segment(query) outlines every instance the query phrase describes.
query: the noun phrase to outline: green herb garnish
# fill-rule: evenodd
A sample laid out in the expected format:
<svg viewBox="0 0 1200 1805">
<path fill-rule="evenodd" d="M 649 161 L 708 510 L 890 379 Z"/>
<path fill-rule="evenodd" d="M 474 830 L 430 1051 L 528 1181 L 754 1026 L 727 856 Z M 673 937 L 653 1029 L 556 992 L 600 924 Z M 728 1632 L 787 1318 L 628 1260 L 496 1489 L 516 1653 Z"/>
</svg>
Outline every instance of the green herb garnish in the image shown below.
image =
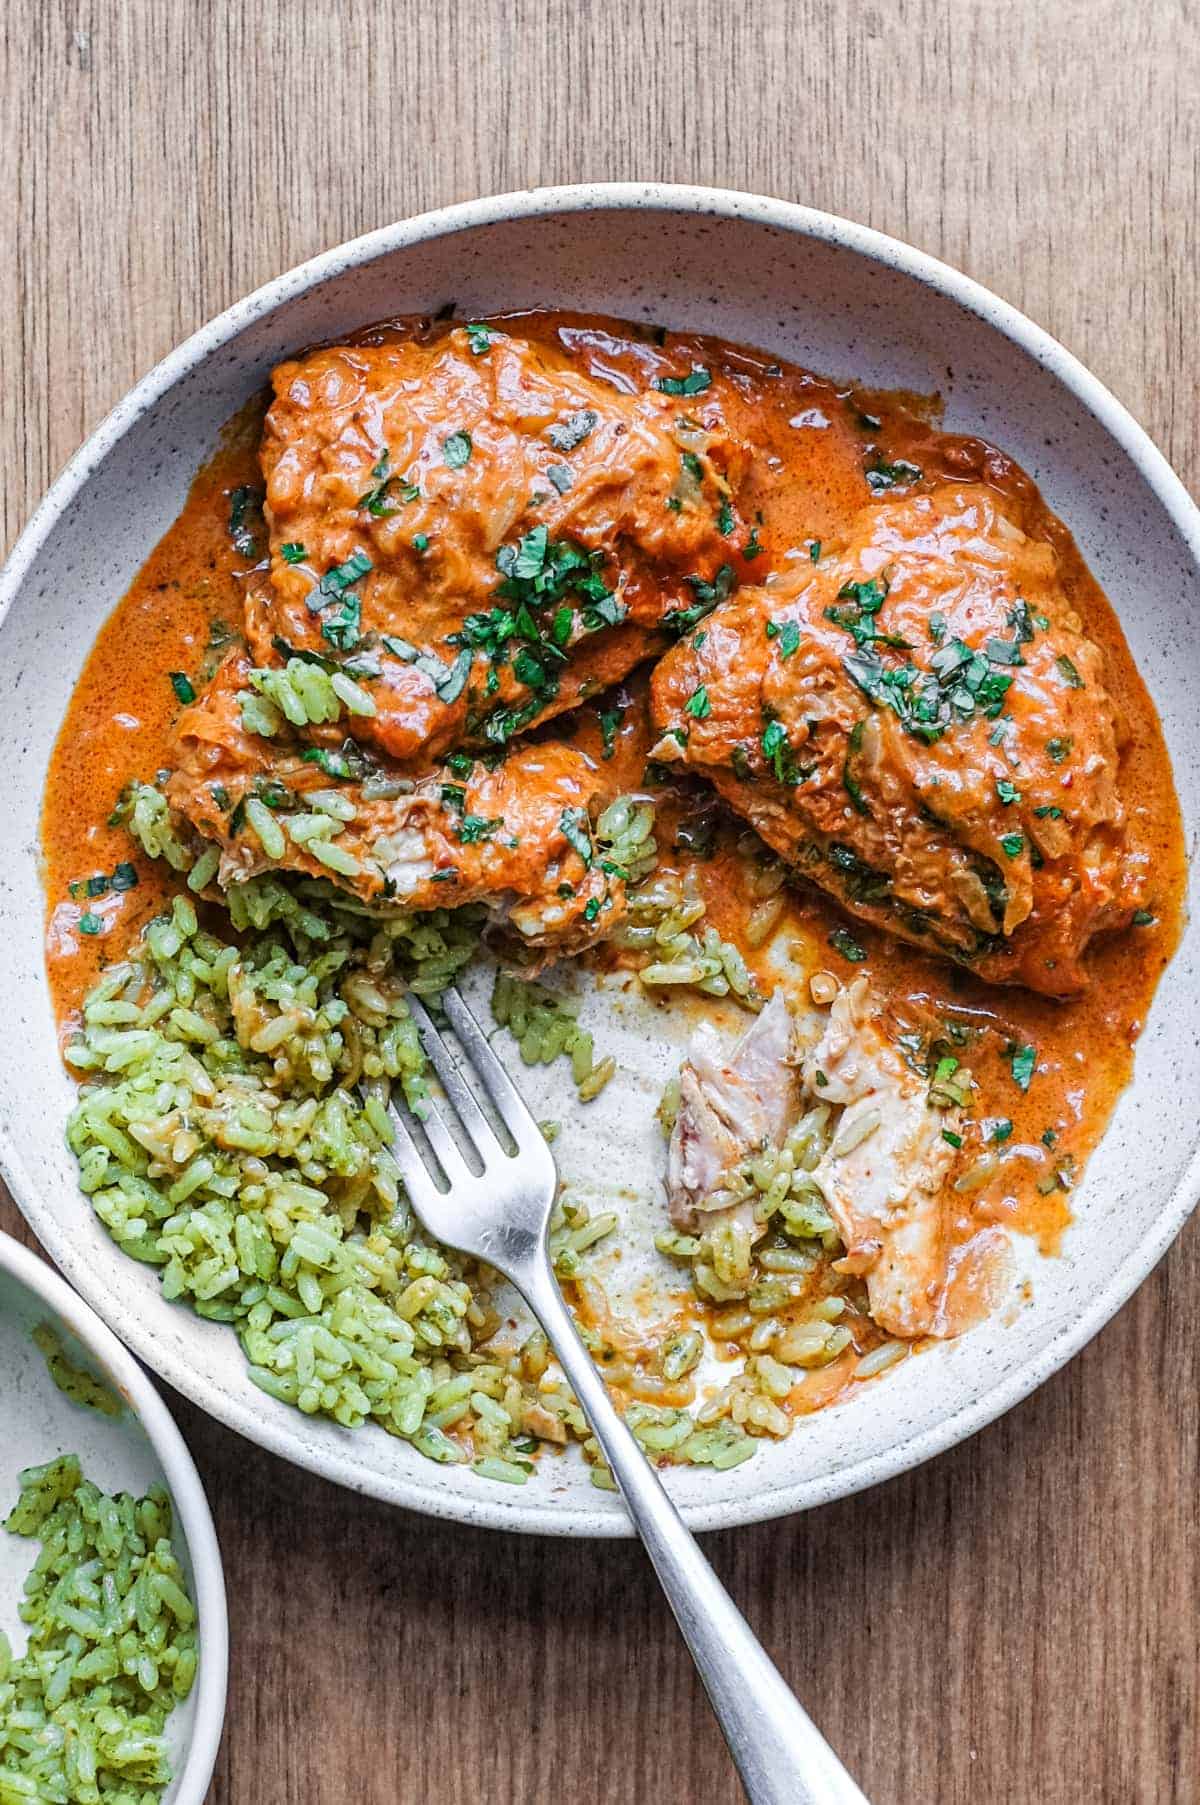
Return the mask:
<svg viewBox="0 0 1200 1805">
<path fill-rule="evenodd" d="M 904 460 L 889 462 L 877 454 L 873 462 L 868 465 L 865 472 L 867 484 L 873 493 L 880 493 L 899 486 L 906 486 L 922 479 L 923 473 L 919 467 Z"/>
<path fill-rule="evenodd" d="M 185 705 L 193 703 L 196 699 L 196 690 L 186 674 L 179 672 L 168 672 L 169 679 L 174 692 L 179 702 Z"/>
<path fill-rule="evenodd" d="M 865 961 L 867 954 L 865 950 L 845 928 L 840 927 L 829 933 L 829 943 L 850 963 L 859 963 Z"/>
<path fill-rule="evenodd" d="M 1034 1045 L 1009 1042 L 1006 1050 L 1010 1063 L 1012 1077 L 1022 1092 L 1027 1092 L 1036 1068 L 1037 1054 Z"/>
<path fill-rule="evenodd" d="M 250 522 L 251 518 L 260 516 L 263 497 L 261 491 L 251 486 L 240 486 L 231 491 L 228 531 L 235 548 L 241 556 L 249 558 L 257 556 L 257 540 L 255 531 Z"/>
<path fill-rule="evenodd" d="M 560 452 L 568 453 L 576 449 L 590 434 L 598 423 L 599 415 L 591 409 L 581 409 L 572 413 L 564 420 L 551 424 L 546 435 L 551 445 Z"/>
<path fill-rule="evenodd" d="M 590 867 L 593 859 L 593 849 L 589 820 L 586 810 L 579 808 L 568 808 L 562 812 L 560 819 L 560 830 L 570 845 L 580 857 L 586 867 Z"/>
<path fill-rule="evenodd" d="M 690 397 L 704 392 L 710 387 L 712 379 L 710 372 L 702 366 L 694 365 L 686 377 L 661 376 L 654 380 L 654 387 L 664 394 L 680 397 Z"/>
</svg>

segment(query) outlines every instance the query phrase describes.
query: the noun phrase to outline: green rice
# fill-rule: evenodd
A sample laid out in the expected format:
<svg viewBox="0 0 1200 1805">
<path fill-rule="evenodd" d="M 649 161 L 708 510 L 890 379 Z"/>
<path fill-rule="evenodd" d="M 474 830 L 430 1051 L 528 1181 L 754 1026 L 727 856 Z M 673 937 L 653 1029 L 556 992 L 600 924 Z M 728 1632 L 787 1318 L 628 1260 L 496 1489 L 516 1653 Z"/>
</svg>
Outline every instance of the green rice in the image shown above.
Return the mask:
<svg viewBox="0 0 1200 1805">
<path fill-rule="evenodd" d="M 18 1656 L 0 1632 L 0 1805 L 100 1805 L 154 1805 L 171 1776 L 164 1731 L 172 1710 L 191 1691 L 198 1665 L 196 1614 L 171 1544 L 172 1509 L 166 1490 L 157 1485 L 139 1500 L 127 1494 L 107 1495 L 83 1477 L 77 1456 L 66 1454 L 48 1465 L 22 1472 L 20 1499 L 4 1525 L 9 1532 L 41 1541 L 41 1551 L 27 1579 L 19 1612 L 29 1631 L 25 1652 Z"/>
<path fill-rule="evenodd" d="M 751 1010 L 761 1009 L 764 1000 L 740 951 L 703 923 L 705 906 L 690 871 L 684 879 L 673 873 L 656 874 L 628 895 L 628 916 L 614 930 L 613 941 L 627 951 L 641 955 L 639 979 L 649 989 L 690 988 L 710 996 L 730 996 Z"/>
<path fill-rule="evenodd" d="M 427 1099 L 424 1059 L 405 993 L 438 994 L 476 951 L 481 920 L 471 910 L 381 921 L 314 882 L 288 886 L 266 876 L 232 890 L 229 905 L 242 945 L 202 930 L 188 896 L 147 926 L 129 959 L 108 969 L 85 1001 L 82 1030 L 66 1052 L 84 1084 L 67 1128 L 82 1184 L 103 1224 L 127 1254 L 159 1269 L 164 1294 L 237 1331 L 256 1383 L 274 1398 L 353 1428 L 372 1421 L 441 1462 L 474 1463 L 482 1475 L 514 1484 L 529 1477 L 530 1434 L 561 1440 L 588 1433 L 569 1394 L 542 1396 L 546 1359 L 537 1336 L 523 1348 L 493 1341 L 502 1321 L 490 1298 L 494 1274 L 431 1243 L 410 1215 L 389 1148 L 388 1098 L 394 1085 L 419 1112 Z M 569 1204 L 555 1216 L 555 1246 L 563 1271 L 616 1224 Z M 594 1084 L 598 1071 L 573 1019 L 563 1015 L 570 1031 L 561 1049 Z"/>
<path fill-rule="evenodd" d="M 67 1057 L 83 1082 L 67 1135 L 94 1210 L 123 1251 L 158 1270 L 164 1295 L 237 1332 L 254 1382 L 274 1399 L 353 1429 L 372 1422 L 437 1462 L 466 1465 L 495 1483 L 525 1484 L 541 1443 L 581 1442 L 601 1484 L 605 1470 L 585 1419 L 537 1330 L 518 1343 L 493 1300 L 494 1273 L 429 1241 L 409 1209 L 390 1148 L 389 1098 L 396 1089 L 419 1114 L 427 1107 L 426 1063 L 406 997 L 436 999 L 476 955 L 486 918 L 480 909 L 382 916 L 326 881 L 266 874 L 229 888 L 227 936 L 202 927 L 186 890 L 91 990 Z M 747 1351 L 747 1369 L 714 1396 L 698 1390 L 703 1343 L 679 1328 L 666 1330 L 649 1371 L 583 1329 L 609 1380 L 635 1392 L 629 1421 L 648 1450 L 666 1460 L 728 1467 L 791 1422 L 777 1387 L 838 1354 L 851 1336 L 825 1309 L 833 1225 L 809 1175 L 829 1137 L 828 1110 L 808 1114 L 783 1148 L 755 1159 L 727 1178 L 721 1204 L 752 1200 L 763 1239 L 727 1219 L 698 1236 L 660 1236 L 660 1249 L 684 1263 L 700 1300 L 727 1313 L 718 1333 Z M 637 884 L 625 942 L 671 976 L 643 970 L 643 983 L 682 983 L 756 1007 L 762 1002 L 739 955 L 702 924 L 703 902 L 678 879 L 654 877 L 653 809 L 624 798 L 596 823 L 597 851 Z M 492 1009 L 527 1063 L 568 1060 L 581 1098 L 597 1095 L 614 1067 L 597 1053 L 570 1000 L 540 984 L 499 974 Z M 555 1210 L 550 1244 L 556 1272 L 587 1295 L 593 1252 L 619 1225 L 568 1197 Z M 133 785 L 120 813 L 142 845 L 180 871 L 199 868 L 155 789 Z"/>
<path fill-rule="evenodd" d="M 72 1361 L 66 1351 L 61 1336 L 52 1324 L 45 1322 L 35 1326 L 31 1333 L 31 1339 L 43 1356 L 51 1377 L 60 1390 L 75 1403 L 115 1419 L 123 1415 L 124 1405 L 112 1388 L 85 1368 Z"/>
</svg>

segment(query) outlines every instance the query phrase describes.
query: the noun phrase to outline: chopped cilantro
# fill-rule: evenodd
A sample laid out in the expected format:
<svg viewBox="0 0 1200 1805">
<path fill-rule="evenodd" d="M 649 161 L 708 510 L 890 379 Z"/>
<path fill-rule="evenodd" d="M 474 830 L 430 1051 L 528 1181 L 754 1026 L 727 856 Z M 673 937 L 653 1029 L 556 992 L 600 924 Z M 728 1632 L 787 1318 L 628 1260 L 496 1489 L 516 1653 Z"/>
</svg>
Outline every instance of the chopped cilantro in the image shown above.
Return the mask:
<svg viewBox="0 0 1200 1805">
<path fill-rule="evenodd" d="M 340 607 L 336 613 L 327 614 L 322 618 L 321 629 L 322 637 L 339 651 L 352 651 L 361 638 L 361 600 L 351 589 L 345 589 L 342 594 Z"/>
<path fill-rule="evenodd" d="M 810 544 L 809 551 L 810 561 L 815 565 L 818 563 L 821 555 L 821 541 L 818 539 L 813 539 Z"/>
<path fill-rule="evenodd" d="M 1012 1077 L 1022 1092 L 1027 1092 L 1036 1068 L 1037 1054 L 1034 1045 L 1009 1042 L 1006 1050 L 1010 1063 Z"/>
<path fill-rule="evenodd" d="M 1063 812 L 1062 808 L 1056 805 L 1043 805 L 1035 808 L 1033 812 L 1037 819 L 1062 819 Z"/>
<path fill-rule="evenodd" d="M 1025 840 L 1023 834 L 1016 832 L 1011 832 L 1000 837 L 1000 845 L 1009 859 L 1016 859 L 1025 848 Z"/>
<path fill-rule="evenodd" d="M 735 524 L 735 515 L 732 507 L 728 500 L 723 500 L 718 511 L 717 520 L 718 531 L 723 535 L 727 536 L 733 532 Z"/>
<path fill-rule="evenodd" d="M 281 545 L 281 555 L 287 565 L 295 565 L 305 561 L 307 554 L 305 546 L 297 542 L 288 542 Z"/>
<path fill-rule="evenodd" d="M 618 707 L 613 709 L 600 711 L 599 716 L 603 748 L 602 757 L 607 760 L 614 755 L 617 734 L 623 720 L 623 710 Z"/>
<path fill-rule="evenodd" d="M 228 531 L 236 551 L 243 557 L 251 558 L 257 556 L 257 538 L 251 521 L 260 518 L 263 497 L 261 491 L 251 486 L 240 486 L 231 491 Z"/>
<path fill-rule="evenodd" d="M 169 672 L 169 679 L 175 694 L 180 703 L 186 705 L 196 701 L 196 692 L 194 686 L 186 675 L 180 672 Z"/>
<path fill-rule="evenodd" d="M 1144 927 L 1154 925 L 1156 918 L 1153 913 L 1143 908 L 1138 908 L 1132 916 L 1133 925 Z"/>
<path fill-rule="evenodd" d="M 829 934 L 829 943 L 850 963 L 862 963 L 867 957 L 865 949 L 857 942 L 845 928 L 839 927 Z"/>
<path fill-rule="evenodd" d="M 79 931 L 83 934 L 89 936 L 100 935 L 104 929 L 104 921 L 100 916 L 89 910 L 80 917 L 78 924 Z"/>
<path fill-rule="evenodd" d="M 695 364 L 689 374 L 684 377 L 661 376 L 655 379 L 654 387 L 663 393 L 673 396 L 688 397 L 702 393 L 710 387 L 712 379 L 709 371 L 701 366 Z"/>
<path fill-rule="evenodd" d="M 1051 1127 L 1047 1127 L 1043 1132 L 1040 1138 L 1043 1144 L 1048 1148 L 1052 1148 L 1056 1145 L 1058 1137 L 1056 1131 Z"/>
<path fill-rule="evenodd" d="M 732 565 L 723 564 L 710 582 L 697 576 L 690 576 L 685 579 L 697 598 L 695 603 L 684 609 L 671 610 L 663 617 L 662 626 L 681 635 L 694 626 L 732 593 L 735 586 L 735 577 Z"/>
<path fill-rule="evenodd" d="M 843 767 L 843 784 L 857 813 L 865 816 L 871 813 L 859 784 L 852 771 L 851 759 L 860 752 L 866 724 L 864 720 L 858 720 L 852 728 L 849 736 L 847 753 Z"/>
<path fill-rule="evenodd" d="M 1055 660 L 1055 667 L 1062 682 L 1067 687 L 1077 689 L 1085 687 L 1084 682 L 1072 660 L 1064 654 L 1059 654 Z"/>
<path fill-rule="evenodd" d="M 1046 742 L 1046 751 L 1052 762 L 1057 765 L 1062 764 L 1070 754 L 1074 742 L 1069 738 L 1054 737 Z"/>
<path fill-rule="evenodd" d="M 427 551 L 429 544 L 429 540 L 428 535 L 422 532 L 414 533 L 411 543 L 414 550 L 419 554 L 423 554 Z"/>
<path fill-rule="evenodd" d="M 1018 646 L 1031 643 L 1034 637 L 1033 619 L 1027 602 L 1020 598 L 1006 616 L 1006 623 L 1014 632 L 1014 636 Z M 1044 628 L 1049 624 L 1045 617 L 1037 616 L 1038 624 Z"/>
<path fill-rule="evenodd" d="M 1019 642 L 1008 642 L 990 637 L 985 644 L 985 654 L 992 663 L 1011 666 L 1020 666 L 1025 663 L 1021 655 Z"/>
<path fill-rule="evenodd" d="M 953 1148 L 957 1150 L 962 1148 L 963 1140 L 962 1134 L 943 1128 L 941 1131 L 941 1138 Z"/>
<path fill-rule="evenodd" d="M 894 487 L 905 486 L 921 480 L 924 473 L 919 467 L 904 460 L 889 462 L 877 453 L 873 461 L 868 465 L 865 472 L 867 484 L 873 493 L 881 493 Z"/>
<path fill-rule="evenodd" d="M 456 836 L 462 844 L 472 844 L 491 837 L 504 823 L 498 818 L 487 818 L 472 814 L 465 814 L 456 824 Z"/>
<path fill-rule="evenodd" d="M 368 774 L 368 763 L 354 739 L 346 738 L 340 751 L 319 747 L 306 748 L 302 755 L 304 761 L 315 765 L 327 775 L 343 781 L 362 781 Z"/>
<path fill-rule="evenodd" d="M 813 767 L 802 768 L 797 765 L 783 724 L 777 720 L 770 720 L 764 730 L 761 739 L 762 754 L 780 783 L 793 787 L 804 781 L 812 772 Z"/>
<path fill-rule="evenodd" d="M 440 801 L 455 813 L 462 814 L 465 807 L 465 789 L 461 784 L 443 783 L 440 787 Z"/>
<path fill-rule="evenodd" d="M 845 583 L 838 592 L 838 600 L 852 604 L 846 607 L 830 606 L 824 609 L 825 618 L 849 633 L 859 647 L 882 644 L 901 649 L 908 649 L 908 642 L 899 637 L 883 633 L 879 630 L 877 617 L 889 592 L 889 583 L 886 575 L 874 580 Z"/>
<path fill-rule="evenodd" d="M 490 348 L 492 341 L 490 331 L 485 324 L 478 322 L 466 323 L 464 328 L 471 352 L 477 356 L 485 354 Z"/>
<path fill-rule="evenodd" d="M 592 866 L 593 850 L 589 820 L 586 810 L 577 807 L 564 810 L 560 818 L 560 830 L 587 867 Z"/>
<path fill-rule="evenodd" d="M 706 686 L 700 685 L 692 694 L 684 706 L 684 712 L 699 722 L 707 718 L 712 714 L 711 704 Z"/>
<path fill-rule="evenodd" d="M 373 567 L 370 559 L 362 552 L 356 551 L 345 561 L 327 571 L 321 578 L 319 583 L 306 599 L 310 612 L 318 613 L 335 601 L 340 600 L 348 589 L 361 580 Z"/>
<path fill-rule="evenodd" d="M 1011 780 L 1003 778 L 997 780 L 995 786 L 996 795 L 1001 803 L 1006 806 L 1018 803 L 1022 800 L 1021 792 Z"/>
<path fill-rule="evenodd" d="M 987 1140 L 995 1144 L 1000 1144 L 1006 1141 L 1011 1137 L 1013 1130 L 1013 1124 L 1010 1118 L 998 1118 L 992 1120 L 988 1126 Z"/>
<path fill-rule="evenodd" d="M 547 437 L 551 445 L 560 452 L 568 453 L 576 449 L 590 434 L 598 423 L 599 415 L 591 409 L 581 409 L 572 413 L 564 420 L 553 423 L 547 430 Z"/>
<path fill-rule="evenodd" d="M 929 616 L 927 625 L 929 636 L 935 645 L 941 645 L 944 641 L 948 625 L 946 618 L 940 611 L 932 611 Z"/>
<path fill-rule="evenodd" d="M 788 620 L 781 624 L 773 621 L 767 623 L 765 630 L 768 639 L 778 639 L 780 657 L 784 659 L 793 655 L 799 647 L 801 638 L 799 624 L 794 620 Z"/>
<path fill-rule="evenodd" d="M 751 529 L 750 536 L 742 551 L 742 557 L 747 561 L 752 561 L 758 557 L 764 549 L 758 538 L 756 526 Z"/>
<path fill-rule="evenodd" d="M 450 435 L 443 441 L 442 450 L 444 461 L 450 468 L 457 469 L 464 467 L 468 462 L 472 453 L 472 440 L 468 431 L 459 430 Z"/>
</svg>

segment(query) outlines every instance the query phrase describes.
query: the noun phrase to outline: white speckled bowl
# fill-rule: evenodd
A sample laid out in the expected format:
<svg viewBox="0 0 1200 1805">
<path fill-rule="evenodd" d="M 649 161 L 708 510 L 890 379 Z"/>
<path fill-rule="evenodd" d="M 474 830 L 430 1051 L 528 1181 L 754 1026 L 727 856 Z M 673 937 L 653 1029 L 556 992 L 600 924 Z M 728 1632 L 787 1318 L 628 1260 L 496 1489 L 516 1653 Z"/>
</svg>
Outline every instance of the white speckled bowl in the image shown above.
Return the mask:
<svg viewBox="0 0 1200 1805">
<path fill-rule="evenodd" d="M 625 185 L 536 191 L 449 208 L 367 236 L 281 277 L 201 330 L 132 390 L 71 462 L 33 518 L 0 581 L 0 703 L 8 804 L 0 824 L 0 994 L 7 1031 L 0 1039 L 0 1158 L 21 1208 L 65 1274 L 139 1355 L 187 1396 L 254 1441 L 342 1483 L 419 1510 L 495 1527 L 579 1535 L 628 1533 L 619 1503 L 591 1488 L 577 1464 L 550 1460 L 526 1489 L 501 1488 L 460 1469 L 437 1468 L 380 1431 L 351 1433 L 292 1413 L 250 1384 L 234 1336 L 162 1300 L 154 1273 L 117 1253 L 80 1195 L 61 1133 L 72 1090 L 59 1065 L 42 964 L 37 812 L 54 735 L 95 632 L 179 507 L 219 428 L 286 353 L 378 318 L 455 303 L 462 318 L 530 304 L 580 308 L 716 332 L 865 384 L 944 393 L 949 427 L 982 433 L 1019 458 L 1067 521 L 1116 606 L 1164 720 L 1191 846 L 1200 814 L 1200 721 L 1194 604 L 1200 560 L 1200 515 L 1155 447 L 1105 388 L 1038 327 L 966 278 L 879 233 L 778 201 L 712 190 Z M 1200 928 L 1190 925 L 1139 1046 L 1136 1077 L 1089 1169 L 1062 1259 L 1038 1268 L 1032 1303 L 911 1361 L 729 1473 L 675 1471 L 668 1483 L 695 1527 L 718 1527 L 794 1511 L 872 1484 L 946 1449 L 1021 1399 L 1080 1348 L 1143 1280 L 1181 1226 L 1200 1190 Z M 590 1137 L 607 1171 L 639 1170 L 646 1153 L 617 1097 L 595 1104 Z"/>
<path fill-rule="evenodd" d="M 79 1454 L 85 1475 L 107 1490 L 142 1494 L 151 1483 L 165 1483 L 174 1504 L 176 1552 L 188 1573 L 199 1620 L 200 1665 L 191 1696 L 172 1714 L 167 1731 L 175 1777 L 163 1796 L 163 1805 L 204 1805 L 221 1737 L 226 1698 L 227 1618 L 220 1556 L 207 1503 L 191 1456 L 154 1386 L 118 1340 L 55 1272 L 9 1237 L 0 1237 L 0 1522 L 17 1500 L 19 1471 L 69 1453 Z M 106 1381 L 128 1408 L 115 1420 L 68 1399 L 51 1378 L 46 1362 L 29 1337 L 42 1322 L 57 1329 L 69 1359 Z M 24 1647 L 26 1632 L 16 1613 L 22 1586 L 40 1544 L 0 1531 L 0 1625 L 17 1651 Z"/>
</svg>

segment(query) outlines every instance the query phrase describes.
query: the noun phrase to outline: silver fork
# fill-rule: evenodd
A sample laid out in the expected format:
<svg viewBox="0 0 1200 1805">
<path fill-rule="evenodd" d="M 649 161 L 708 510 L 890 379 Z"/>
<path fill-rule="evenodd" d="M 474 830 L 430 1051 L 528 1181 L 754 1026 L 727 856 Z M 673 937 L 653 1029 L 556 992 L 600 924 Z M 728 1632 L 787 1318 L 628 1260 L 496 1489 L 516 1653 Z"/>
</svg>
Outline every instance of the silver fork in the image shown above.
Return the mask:
<svg viewBox="0 0 1200 1805">
<path fill-rule="evenodd" d="M 408 998 L 425 1050 L 459 1123 L 458 1137 L 433 1105 L 418 1127 L 409 1113 L 393 1105 L 394 1152 L 415 1212 L 434 1238 L 488 1263 L 516 1285 L 545 1332 L 601 1447 L 695 1661 L 752 1805 L 867 1805 L 864 1796 L 795 1698 L 708 1563 L 609 1396 L 562 1299 L 550 1263 L 546 1237 L 558 1180 L 552 1153 L 534 1119 L 459 993 L 450 988 L 441 1002 L 466 1059 L 462 1061 L 417 999 Z M 464 1074 L 464 1066 L 483 1089 L 513 1143 L 505 1148 Z M 469 1164 L 459 1140 L 475 1152 L 479 1169 Z M 424 1137 L 441 1181 L 419 1146 Z"/>
</svg>

